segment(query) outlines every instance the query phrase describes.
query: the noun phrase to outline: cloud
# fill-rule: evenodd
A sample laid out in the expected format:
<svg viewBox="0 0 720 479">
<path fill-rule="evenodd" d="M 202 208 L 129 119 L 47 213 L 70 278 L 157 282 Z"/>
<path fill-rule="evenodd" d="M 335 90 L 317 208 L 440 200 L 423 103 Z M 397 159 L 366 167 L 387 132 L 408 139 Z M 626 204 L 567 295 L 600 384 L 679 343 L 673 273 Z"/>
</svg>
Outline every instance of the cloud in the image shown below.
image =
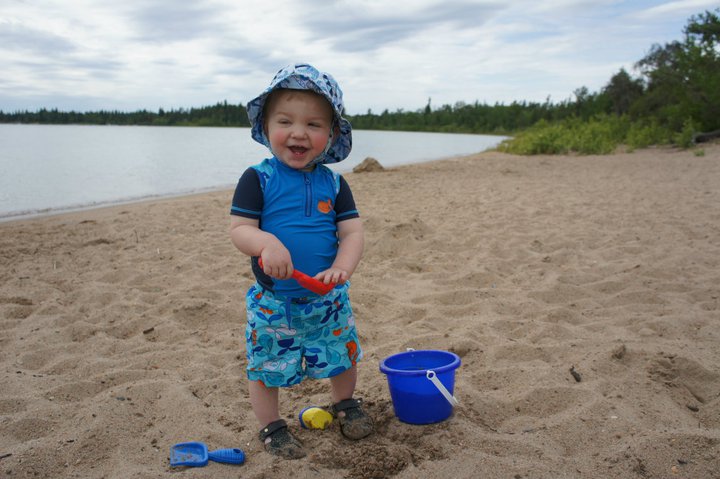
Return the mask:
<svg viewBox="0 0 720 479">
<path fill-rule="evenodd" d="M 386 3 L 375 8 L 360 3 L 336 2 L 332 8 L 323 7 L 317 8 L 314 13 L 304 17 L 303 25 L 308 28 L 314 37 L 328 40 L 333 48 L 348 52 L 366 52 L 393 45 L 404 40 L 411 40 L 424 43 L 433 39 L 432 30 L 447 30 L 446 34 L 458 34 L 461 30 L 478 28 L 502 7 L 494 3 L 462 1 L 458 2 L 396 2 L 389 9 Z"/>
<path fill-rule="evenodd" d="M 3 50 L 9 50 L 22 51 L 23 55 L 31 54 L 46 57 L 52 57 L 58 55 L 64 55 L 76 51 L 76 47 L 74 43 L 59 35 L 43 30 L 30 27 L 18 22 L 0 22 L 0 44 Z"/>
<path fill-rule="evenodd" d="M 630 70 L 652 45 L 680 38 L 687 17 L 713 5 L 701 0 L 624 2 L 613 0 L 517 0 L 501 2 L 497 0 L 276 0 L 197 0 L 189 3 L 166 0 L 127 0 L 115 2 L 45 0 L 41 2 L 0 1 L 0 110 L 25 103 L 28 108 L 79 104 L 108 109 L 163 108 L 201 106 L 221 101 L 246 102 L 264 89 L 278 68 L 296 61 L 309 62 L 333 74 L 342 85 L 349 113 L 422 108 L 432 96 L 433 105 L 480 101 L 490 102 L 564 100 L 582 85 L 597 91 L 622 67 Z"/>
<path fill-rule="evenodd" d="M 214 34 L 223 27 L 223 7 L 209 2 L 200 1 L 184 2 L 169 2 L 162 0 L 151 0 L 124 4 L 123 15 L 128 25 L 134 33 L 134 39 L 140 42 L 159 42 L 163 43 L 181 41 L 188 41 L 200 38 L 204 38 Z"/>
<path fill-rule="evenodd" d="M 653 17 L 682 15 L 682 16 L 700 13 L 705 10 L 713 10 L 718 8 L 717 1 L 699 0 L 676 0 L 678 1 L 664 2 L 660 4 L 640 11 L 636 16 L 647 19 Z"/>
</svg>

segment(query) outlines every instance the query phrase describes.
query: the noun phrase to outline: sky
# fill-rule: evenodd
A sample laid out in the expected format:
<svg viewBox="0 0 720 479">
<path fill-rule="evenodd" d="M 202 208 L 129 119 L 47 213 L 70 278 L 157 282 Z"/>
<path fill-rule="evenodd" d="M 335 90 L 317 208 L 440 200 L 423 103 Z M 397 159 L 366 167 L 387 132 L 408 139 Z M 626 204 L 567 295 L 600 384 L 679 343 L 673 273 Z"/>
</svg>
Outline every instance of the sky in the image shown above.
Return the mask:
<svg viewBox="0 0 720 479">
<path fill-rule="evenodd" d="M 0 110 L 7 112 L 45 108 L 80 111 L 114 110 L 127 111 L 202 107 L 224 101 L 245 104 L 266 88 L 276 71 L 289 63 L 308 62 L 334 76 L 343 90 L 348 114 L 402 110 L 417 111 L 430 103 L 432 108 L 463 103 L 558 102 L 575 98 L 573 93 L 582 86 L 598 92 L 622 67 L 635 76 L 634 64 L 648 53 L 652 45 L 683 39 L 682 30 L 691 16 L 719 7 L 717 0 L 654 0 L 249 0 L 0 0 Z"/>
</svg>

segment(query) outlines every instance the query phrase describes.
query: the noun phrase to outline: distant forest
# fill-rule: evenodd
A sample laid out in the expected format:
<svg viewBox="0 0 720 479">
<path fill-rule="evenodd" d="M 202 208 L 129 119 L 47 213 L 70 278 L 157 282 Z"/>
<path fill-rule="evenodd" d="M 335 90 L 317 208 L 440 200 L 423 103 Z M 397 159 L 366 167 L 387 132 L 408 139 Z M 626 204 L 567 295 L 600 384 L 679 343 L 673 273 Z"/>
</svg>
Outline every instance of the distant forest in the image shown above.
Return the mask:
<svg viewBox="0 0 720 479">
<path fill-rule="evenodd" d="M 517 131 L 528 127 L 543 119 L 550 121 L 572 117 L 584 111 L 582 106 L 577 100 L 553 104 L 548 101 L 543 103 L 514 102 L 510 105 L 498 104 L 492 105 L 476 103 L 471 105 L 460 103 L 432 109 L 430 103 L 423 109 L 414 112 L 399 110 L 392 112 L 386 110 L 378 115 L 370 111 L 361 115 L 346 115 L 355 129 L 426 131 L 474 133 L 505 133 Z M 110 111 L 82 112 L 41 109 L 35 112 L 26 111 L 9 113 L 0 112 L 0 123 L 69 124 L 114 125 L 242 127 L 250 127 L 245 106 L 223 102 L 215 105 L 198 108 L 151 111 L 143 110 L 132 112 Z"/>
<path fill-rule="evenodd" d="M 573 98 L 558 102 L 514 102 L 510 104 L 459 103 L 434 107 L 430 98 L 425 106 L 414 111 L 375 112 L 347 116 L 355 129 L 447 132 L 518 135 L 518 141 L 509 144 L 507 151 L 518 153 L 545 153 L 575 151 L 583 153 L 608 151 L 619 143 L 641 146 L 662 143 L 688 144 L 698 137 L 698 132 L 720 132 L 720 8 L 690 17 L 683 31 L 683 39 L 663 45 L 653 44 L 648 54 L 634 64 L 638 76 L 633 77 L 623 69 L 613 75 L 599 92 L 591 92 L 585 87 L 576 88 Z M 52 110 L 0 112 L 0 123 L 85 124 L 104 125 L 210 126 L 249 127 L 245 106 L 230 104 L 225 101 L 216 105 L 189 109 L 125 112 L 115 111 L 81 112 Z"/>
<path fill-rule="evenodd" d="M 223 102 L 215 105 L 197 108 L 165 110 L 161 108 L 156 112 L 145 110 L 126 112 L 107 110 L 92 112 L 65 112 L 54 109 L 41 109 L 35 112 L 24 111 L 9 113 L 0 112 L 0 123 L 70 124 L 109 125 L 177 126 L 225 126 L 250 127 L 245 107 L 241 105 L 234 105 Z"/>
</svg>

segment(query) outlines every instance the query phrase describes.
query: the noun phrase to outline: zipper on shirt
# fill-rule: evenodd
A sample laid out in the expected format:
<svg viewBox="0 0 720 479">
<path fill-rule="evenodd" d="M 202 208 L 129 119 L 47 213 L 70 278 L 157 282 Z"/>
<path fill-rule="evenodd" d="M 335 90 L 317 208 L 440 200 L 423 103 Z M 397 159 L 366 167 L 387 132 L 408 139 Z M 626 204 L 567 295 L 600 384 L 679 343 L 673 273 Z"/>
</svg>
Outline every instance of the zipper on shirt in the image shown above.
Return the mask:
<svg viewBox="0 0 720 479">
<path fill-rule="evenodd" d="M 311 216 L 312 212 L 312 186 L 310 177 L 308 173 L 303 173 L 305 186 L 305 216 L 307 217 Z"/>
</svg>

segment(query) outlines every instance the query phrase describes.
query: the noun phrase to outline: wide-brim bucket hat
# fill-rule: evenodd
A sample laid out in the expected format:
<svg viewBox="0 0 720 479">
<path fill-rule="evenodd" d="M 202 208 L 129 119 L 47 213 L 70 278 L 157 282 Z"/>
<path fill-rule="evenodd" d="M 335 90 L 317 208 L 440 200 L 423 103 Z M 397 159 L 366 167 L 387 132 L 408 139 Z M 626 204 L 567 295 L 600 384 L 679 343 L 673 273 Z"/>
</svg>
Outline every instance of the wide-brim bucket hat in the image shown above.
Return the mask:
<svg viewBox="0 0 720 479">
<path fill-rule="evenodd" d="M 278 71 L 267 89 L 261 94 L 247 104 L 247 112 L 251 127 L 251 135 L 254 140 L 270 148 L 270 143 L 265 133 L 264 124 L 263 109 L 269 94 L 278 89 L 310 90 L 323 96 L 332 106 L 334 117 L 334 122 L 330 145 L 320 157 L 313 162 L 327 164 L 340 162 L 348 157 L 352 148 L 352 127 L 348 120 L 342 117 L 344 109 L 342 92 L 338 84 L 330 74 L 318 70 L 309 64 L 301 63 L 290 65 Z"/>
</svg>

